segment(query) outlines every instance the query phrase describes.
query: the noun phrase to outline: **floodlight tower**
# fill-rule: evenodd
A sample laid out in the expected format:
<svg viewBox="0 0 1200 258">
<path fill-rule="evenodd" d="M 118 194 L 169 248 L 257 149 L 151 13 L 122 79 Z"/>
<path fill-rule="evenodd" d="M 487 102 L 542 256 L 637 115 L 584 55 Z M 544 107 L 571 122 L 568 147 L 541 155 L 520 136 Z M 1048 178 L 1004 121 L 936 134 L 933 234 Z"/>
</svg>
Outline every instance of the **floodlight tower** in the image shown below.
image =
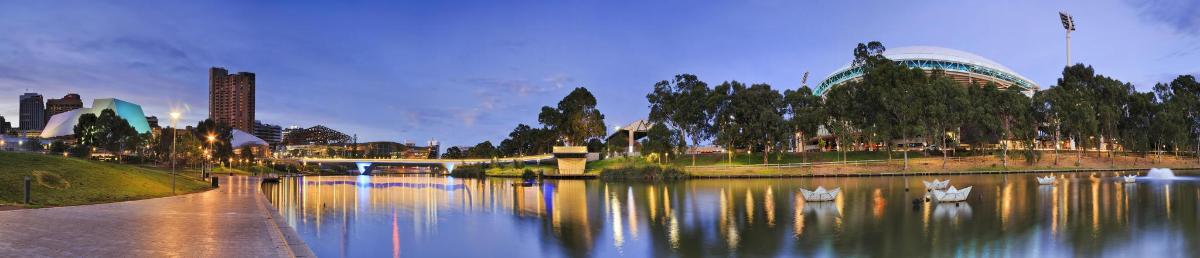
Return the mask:
<svg viewBox="0 0 1200 258">
<path fill-rule="evenodd" d="M 1075 24 L 1072 16 L 1064 12 L 1059 12 L 1061 22 L 1066 33 L 1066 48 L 1067 66 L 1071 66 L 1070 57 L 1070 33 L 1075 30 Z"/>
</svg>

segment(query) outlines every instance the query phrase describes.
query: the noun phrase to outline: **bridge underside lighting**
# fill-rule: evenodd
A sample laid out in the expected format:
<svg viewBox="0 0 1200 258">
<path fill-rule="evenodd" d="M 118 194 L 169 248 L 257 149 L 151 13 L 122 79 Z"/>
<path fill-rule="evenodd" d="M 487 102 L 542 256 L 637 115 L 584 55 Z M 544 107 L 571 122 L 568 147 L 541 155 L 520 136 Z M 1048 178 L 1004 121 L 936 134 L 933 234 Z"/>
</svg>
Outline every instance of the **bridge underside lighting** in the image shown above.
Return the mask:
<svg viewBox="0 0 1200 258">
<path fill-rule="evenodd" d="M 355 162 L 356 166 L 358 170 L 359 174 L 367 174 L 372 163 L 368 162 Z"/>
</svg>

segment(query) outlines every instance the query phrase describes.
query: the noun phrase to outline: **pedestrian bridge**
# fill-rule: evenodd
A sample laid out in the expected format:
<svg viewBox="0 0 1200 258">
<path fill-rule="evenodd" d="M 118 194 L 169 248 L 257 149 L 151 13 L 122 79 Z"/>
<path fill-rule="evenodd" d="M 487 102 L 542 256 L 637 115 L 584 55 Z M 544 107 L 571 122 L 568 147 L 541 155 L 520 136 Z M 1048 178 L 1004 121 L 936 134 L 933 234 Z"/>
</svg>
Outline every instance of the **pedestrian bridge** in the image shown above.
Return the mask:
<svg viewBox="0 0 1200 258">
<path fill-rule="evenodd" d="M 544 155 L 526 156 L 509 158 L 487 159 L 378 159 L 356 158 L 300 158 L 296 160 L 304 164 L 316 163 L 319 164 L 355 164 L 360 174 L 370 174 L 373 168 L 380 165 L 401 165 L 424 166 L 443 166 L 448 172 L 453 170 L 456 166 L 463 165 L 478 164 L 517 162 L 537 162 L 554 160 L 553 155 L 546 154 Z"/>
</svg>

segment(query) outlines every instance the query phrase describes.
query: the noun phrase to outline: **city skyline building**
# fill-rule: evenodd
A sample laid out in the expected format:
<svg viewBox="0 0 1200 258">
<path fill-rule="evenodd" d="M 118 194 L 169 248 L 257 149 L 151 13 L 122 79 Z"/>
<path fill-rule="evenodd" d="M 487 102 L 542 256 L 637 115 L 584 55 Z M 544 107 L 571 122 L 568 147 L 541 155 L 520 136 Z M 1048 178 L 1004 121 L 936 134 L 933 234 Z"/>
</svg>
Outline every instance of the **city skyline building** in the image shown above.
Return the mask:
<svg viewBox="0 0 1200 258">
<path fill-rule="evenodd" d="M 254 124 L 255 130 L 251 133 L 255 136 L 261 139 L 267 143 L 272 146 L 277 146 L 282 140 L 282 127 L 278 125 L 269 124 L 260 122 L 256 120 Z"/>
<path fill-rule="evenodd" d="M 0 135 L 4 135 L 8 133 L 8 131 L 12 129 L 11 124 L 11 122 L 5 120 L 4 116 L 0 116 Z"/>
<path fill-rule="evenodd" d="M 46 117 L 43 96 L 37 93 L 23 93 L 19 99 L 19 130 L 41 130 L 45 127 Z"/>
<path fill-rule="evenodd" d="M 255 74 L 248 72 L 239 72 L 231 75 L 226 69 L 219 67 L 210 67 L 209 94 L 209 118 L 219 124 L 223 124 L 247 132 L 254 132 L 255 110 Z"/>
<path fill-rule="evenodd" d="M 74 93 L 70 93 L 59 99 L 47 99 L 45 102 L 45 118 L 47 122 L 51 116 L 76 109 L 83 108 L 83 103 L 79 94 Z"/>
</svg>

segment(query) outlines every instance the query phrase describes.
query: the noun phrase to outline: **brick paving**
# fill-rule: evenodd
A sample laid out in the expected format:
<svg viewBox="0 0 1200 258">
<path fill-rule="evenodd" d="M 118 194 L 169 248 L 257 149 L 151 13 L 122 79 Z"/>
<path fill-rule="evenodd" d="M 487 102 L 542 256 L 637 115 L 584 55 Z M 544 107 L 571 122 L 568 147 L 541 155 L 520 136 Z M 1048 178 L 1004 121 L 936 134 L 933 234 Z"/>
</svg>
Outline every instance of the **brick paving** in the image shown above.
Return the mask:
<svg viewBox="0 0 1200 258">
<path fill-rule="evenodd" d="M 221 188 L 205 192 L 178 196 L 116 203 L 36 209 L 0 211 L 0 257 L 284 257 L 311 256 L 311 251 L 301 242 L 287 243 L 288 235 L 295 235 L 288 227 L 275 224 L 270 205 L 259 189 L 259 179 L 250 177 L 221 177 Z"/>
</svg>

